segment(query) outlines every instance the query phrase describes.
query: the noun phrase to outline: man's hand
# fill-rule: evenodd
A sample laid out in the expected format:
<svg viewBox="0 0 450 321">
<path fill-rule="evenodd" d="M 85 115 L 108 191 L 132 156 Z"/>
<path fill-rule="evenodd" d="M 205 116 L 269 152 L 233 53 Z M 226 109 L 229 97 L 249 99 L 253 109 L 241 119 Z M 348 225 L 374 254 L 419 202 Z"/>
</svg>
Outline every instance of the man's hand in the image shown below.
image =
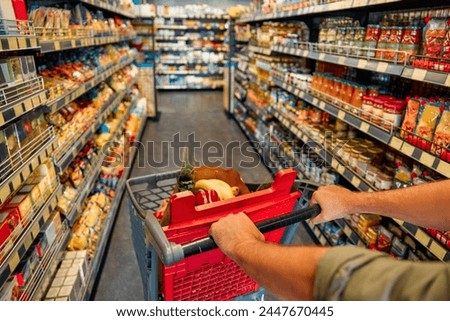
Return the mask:
<svg viewBox="0 0 450 321">
<path fill-rule="evenodd" d="M 264 236 L 257 228 L 247 215 L 243 212 L 236 214 L 231 214 L 212 224 L 209 233 L 213 238 L 220 249 L 228 256 L 235 261 L 237 260 L 237 251 L 244 248 L 249 244 L 253 242 L 260 242 L 265 240 Z"/>
<path fill-rule="evenodd" d="M 335 185 L 331 185 L 327 186 L 319 187 L 317 191 L 312 194 L 310 205 L 318 204 L 321 208 L 321 213 L 310 221 L 315 224 L 316 224 L 341 218 L 354 213 L 355 207 L 358 201 L 358 193 Z"/>
</svg>

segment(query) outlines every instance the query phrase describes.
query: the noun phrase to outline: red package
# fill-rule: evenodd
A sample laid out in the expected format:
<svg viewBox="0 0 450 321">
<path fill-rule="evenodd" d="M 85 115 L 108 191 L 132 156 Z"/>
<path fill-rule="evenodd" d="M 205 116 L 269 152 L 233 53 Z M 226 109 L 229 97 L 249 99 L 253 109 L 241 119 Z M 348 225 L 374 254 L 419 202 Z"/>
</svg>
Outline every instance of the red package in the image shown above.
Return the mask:
<svg viewBox="0 0 450 321">
<path fill-rule="evenodd" d="M 11 0 L 14 9 L 15 15 L 17 20 L 24 20 L 29 21 L 26 7 L 25 0 Z"/>
<path fill-rule="evenodd" d="M 200 205 L 212 203 L 218 201 L 220 201 L 220 198 L 218 194 L 215 190 L 210 190 L 206 191 L 202 190 L 196 194 L 196 205 Z"/>
</svg>

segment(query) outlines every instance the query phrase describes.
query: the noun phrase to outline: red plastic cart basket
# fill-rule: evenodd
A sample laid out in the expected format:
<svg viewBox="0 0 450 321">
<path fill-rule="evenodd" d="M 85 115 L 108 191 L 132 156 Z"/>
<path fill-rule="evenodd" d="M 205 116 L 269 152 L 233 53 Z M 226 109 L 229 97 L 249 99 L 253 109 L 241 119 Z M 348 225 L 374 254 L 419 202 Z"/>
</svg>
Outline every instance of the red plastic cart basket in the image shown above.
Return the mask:
<svg viewBox="0 0 450 321">
<path fill-rule="evenodd" d="M 270 187 L 231 199 L 198 206 L 195 206 L 195 196 L 190 192 L 182 192 L 171 195 L 179 173 L 178 171 L 129 179 L 127 185 L 134 245 L 144 284 L 145 295 L 150 300 L 165 300 L 170 301 L 183 300 L 214 301 L 253 298 L 260 288 L 241 268 L 222 253 L 208 235 L 209 226 L 222 217 L 234 213 L 245 212 L 264 234 L 267 241 L 286 244 L 290 242 L 299 222 L 319 213 L 318 207 L 306 209 L 291 213 L 298 204 L 302 194 L 295 186 L 296 172 L 290 168 L 277 173 Z M 169 199 L 171 210 L 171 225 L 162 228 L 153 214 L 163 199 Z"/>
</svg>

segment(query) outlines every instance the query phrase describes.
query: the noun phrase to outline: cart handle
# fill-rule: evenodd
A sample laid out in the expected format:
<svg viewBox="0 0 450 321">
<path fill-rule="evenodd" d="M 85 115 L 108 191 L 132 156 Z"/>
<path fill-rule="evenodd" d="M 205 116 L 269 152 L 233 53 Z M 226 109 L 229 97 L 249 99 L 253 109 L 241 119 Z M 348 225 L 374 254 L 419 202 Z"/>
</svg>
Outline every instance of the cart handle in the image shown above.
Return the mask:
<svg viewBox="0 0 450 321">
<path fill-rule="evenodd" d="M 261 233 L 265 233 L 284 227 L 297 223 L 301 222 L 314 217 L 320 214 L 321 210 L 320 206 L 316 204 L 311 207 L 295 210 L 290 213 L 264 221 L 257 223 L 256 226 Z M 185 244 L 181 246 L 183 253 L 184 258 L 194 255 L 199 254 L 212 249 L 217 248 L 217 245 L 212 237 L 207 237 L 190 243 Z"/>
<path fill-rule="evenodd" d="M 143 209 L 134 196 L 133 191 L 130 185 L 131 180 L 126 180 L 126 187 L 129 199 L 132 203 L 139 217 L 143 219 L 147 231 L 146 236 L 152 246 L 165 266 L 170 266 L 179 261 L 189 256 L 195 255 L 217 247 L 214 241 L 210 236 L 187 244 L 182 245 L 171 242 L 168 240 L 160 224 L 153 214 Z M 258 223 L 257 226 L 263 233 L 293 224 L 317 216 L 320 212 L 320 207 L 316 203 L 313 207 L 296 210 L 286 215 L 271 219 L 267 221 Z"/>
</svg>

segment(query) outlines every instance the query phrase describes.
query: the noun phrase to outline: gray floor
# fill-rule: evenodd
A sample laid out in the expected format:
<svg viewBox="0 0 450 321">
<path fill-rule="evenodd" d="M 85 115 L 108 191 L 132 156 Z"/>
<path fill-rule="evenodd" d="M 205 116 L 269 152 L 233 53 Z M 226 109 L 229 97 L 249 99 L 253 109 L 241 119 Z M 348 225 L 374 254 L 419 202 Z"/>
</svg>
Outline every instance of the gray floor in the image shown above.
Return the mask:
<svg viewBox="0 0 450 321">
<path fill-rule="evenodd" d="M 250 183 L 270 182 L 272 178 L 266 167 L 261 163 L 256 161 L 256 156 L 248 151 L 247 139 L 233 119 L 227 117 L 222 106 L 222 92 L 214 91 L 194 92 L 161 92 L 158 96 L 159 110 L 161 114 L 159 122 L 148 122 L 141 141 L 146 148 L 141 149 L 135 163 L 131 176 L 135 177 L 174 170 L 179 168 L 180 148 L 167 149 L 167 145 L 171 142 L 189 142 L 188 137 L 195 135 L 195 140 L 199 144 L 187 143 L 193 153 L 189 158 L 203 164 L 224 166 L 238 168 L 245 182 Z M 126 201 L 124 196 L 105 256 L 103 268 L 100 273 L 95 293 L 92 300 L 105 301 L 139 301 L 144 300 L 143 290 L 138 267 L 131 239 L 131 231 Z M 311 242 L 304 232 L 294 239 L 294 243 Z M 245 149 L 244 153 L 234 146 L 240 146 Z M 204 160 L 209 156 L 209 162 Z"/>
</svg>

